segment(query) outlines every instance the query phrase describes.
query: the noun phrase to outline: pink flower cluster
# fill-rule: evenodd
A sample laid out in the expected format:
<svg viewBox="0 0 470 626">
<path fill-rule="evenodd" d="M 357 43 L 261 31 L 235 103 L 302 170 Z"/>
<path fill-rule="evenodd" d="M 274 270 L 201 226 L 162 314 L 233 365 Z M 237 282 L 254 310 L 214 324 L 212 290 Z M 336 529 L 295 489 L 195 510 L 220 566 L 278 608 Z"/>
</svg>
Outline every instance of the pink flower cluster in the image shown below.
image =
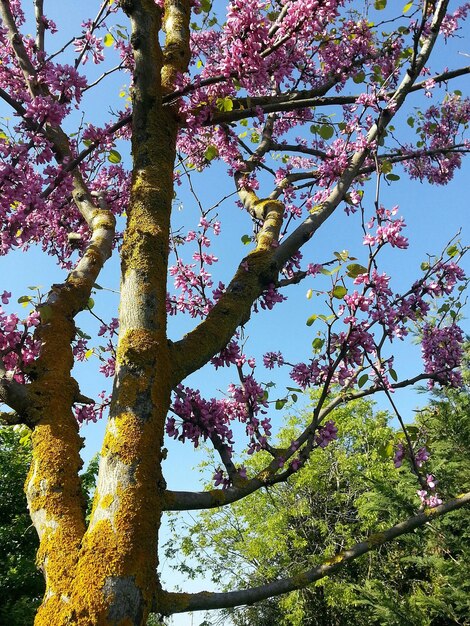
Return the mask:
<svg viewBox="0 0 470 626">
<path fill-rule="evenodd" d="M 105 391 L 101 391 L 98 395 L 101 401 L 97 403 L 93 402 L 87 404 L 75 405 L 74 410 L 77 421 L 80 425 L 91 422 L 95 423 L 103 418 L 103 414 L 110 404 L 111 396 L 107 395 Z"/>
<path fill-rule="evenodd" d="M 438 327 L 428 323 L 424 326 L 422 338 L 422 353 L 426 373 L 431 374 L 435 374 L 436 380 L 442 384 L 448 384 L 456 387 L 460 386 L 462 382 L 461 373 L 454 369 L 459 366 L 461 362 L 463 354 L 463 350 L 462 346 L 464 339 L 462 329 L 455 323 L 449 326 Z M 431 389 L 435 383 L 435 379 L 430 379 L 428 385 Z"/>
<path fill-rule="evenodd" d="M 188 313 L 192 318 L 205 317 L 220 296 L 220 287 L 212 292 L 212 300 L 208 295 L 208 290 L 213 287 L 212 275 L 207 269 L 218 262 L 218 257 L 205 251 L 211 244 L 210 233 L 217 237 L 220 233 L 220 222 L 215 219 L 209 220 L 202 216 L 199 221 L 198 230 L 189 230 L 185 237 L 174 237 L 172 247 L 177 261 L 169 269 L 169 273 L 174 279 L 174 287 L 180 295 L 168 295 L 167 302 L 167 310 L 170 315 L 175 315 L 179 313 Z M 197 249 L 192 253 L 192 263 L 186 263 L 179 257 L 179 246 L 190 243 L 197 245 Z"/>
<path fill-rule="evenodd" d="M 23 321 L 14 313 L 8 314 L 1 305 L 0 308 L 0 359 L 6 372 L 6 377 L 16 380 L 17 382 L 24 383 L 27 378 L 27 366 L 33 362 L 38 355 L 40 346 L 39 342 L 34 340 L 33 335 L 34 329 L 39 323 L 39 314 L 35 311 L 29 313 Z M 4 291 L 0 297 L 3 305 L 8 305 L 12 293 Z"/>
<path fill-rule="evenodd" d="M 320 448 L 325 448 L 333 441 L 337 438 L 338 429 L 337 429 L 333 420 L 328 420 L 324 426 L 319 427 L 316 434 L 315 441 Z"/>
<path fill-rule="evenodd" d="M 433 508 L 442 504 L 442 500 L 435 491 L 436 486 L 438 482 L 432 474 L 426 474 L 426 482 L 429 489 L 422 489 L 417 491 L 417 495 L 418 495 L 423 505 L 428 507 Z"/>
</svg>

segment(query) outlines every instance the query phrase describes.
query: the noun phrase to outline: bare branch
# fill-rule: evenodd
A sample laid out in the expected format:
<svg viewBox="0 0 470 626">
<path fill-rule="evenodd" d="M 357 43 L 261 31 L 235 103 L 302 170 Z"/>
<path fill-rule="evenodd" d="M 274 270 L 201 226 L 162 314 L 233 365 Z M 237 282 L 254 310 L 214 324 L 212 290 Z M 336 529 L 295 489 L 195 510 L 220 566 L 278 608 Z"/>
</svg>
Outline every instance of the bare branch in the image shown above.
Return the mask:
<svg viewBox="0 0 470 626">
<path fill-rule="evenodd" d="M 257 117 L 261 109 L 264 113 L 285 112 L 306 108 L 332 106 L 355 104 L 359 95 L 331 96 L 324 96 L 336 83 L 332 82 L 315 89 L 298 91 L 285 94 L 240 99 L 234 101 L 234 110 L 227 112 L 219 112 L 204 124 L 208 126 L 223 123 L 229 123 L 252 117 Z M 441 83 L 470 73 L 470 65 L 456 70 L 441 73 L 433 78 L 436 83 Z M 415 84 L 409 89 L 409 93 L 425 89 L 427 80 Z M 387 101 L 395 92 L 388 92 L 379 97 L 379 101 Z"/>
<path fill-rule="evenodd" d="M 333 574 L 342 569 L 346 564 L 371 551 L 403 535 L 411 532 L 448 513 L 466 506 L 470 503 L 470 491 L 434 508 L 429 508 L 418 514 L 385 530 L 371 535 L 364 541 L 360 542 L 328 559 L 320 565 L 292 577 L 274 581 L 258 587 L 223 593 L 209 592 L 205 591 L 193 594 L 183 594 L 162 591 L 158 597 L 158 610 L 164 614 L 203 610 L 209 610 L 234 607 L 241 605 L 250 605 L 268 598 L 304 588 L 316 581 Z"/>
<path fill-rule="evenodd" d="M 36 31 L 36 45 L 39 51 L 44 52 L 44 44 L 45 26 L 43 8 L 43 0 L 34 0 L 35 9 Z"/>
</svg>

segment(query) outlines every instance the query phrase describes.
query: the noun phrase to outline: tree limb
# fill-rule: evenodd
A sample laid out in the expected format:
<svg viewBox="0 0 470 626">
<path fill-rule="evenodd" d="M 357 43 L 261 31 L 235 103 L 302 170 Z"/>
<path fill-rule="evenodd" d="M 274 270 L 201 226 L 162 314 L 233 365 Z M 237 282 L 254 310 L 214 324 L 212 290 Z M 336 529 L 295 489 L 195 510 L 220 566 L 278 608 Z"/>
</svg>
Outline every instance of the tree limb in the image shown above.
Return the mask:
<svg viewBox="0 0 470 626">
<path fill-rule="evenodd" d="M 26 422 L 26 416 L 30 401 L 27 386 L 19 383 L 11 378 L 7 378 L 7 373 L 2 359 L 0 356 L 0 404 L 5 404 L 14 410 L 20 420 Z"/>
<path fill-rule="evenodd" d="M 268 598 L 304 588 L 316 581 L 333 574 L 340 570 L 348 563 L 369 552 L 442 516 L 452 511 L 457 510 L 470 504 L 470 491 L 434 508 L 426 509 L 418 514 L 383 531 L 371 535 L 364 541 L 358 543 L 326 560 L 322 564 L 289 578 L 274 581 L 257 587 L 223 593 L 209 592 L 203 592 L 192 594 L 175 593 L 162 591 L 157 598 L 159 612 L 163 614 L 180 613 L 189 611 L 210 610 L 228 608 L 243 605 L 250 605 Z"/>
<path fill-rule="evenodd" d="M 305 108 L 320 107 L 339 105 L 351 105 L 356 103 L 358 95 L 330 96 L 324 96 L 336 83 L 329 84 L 318 88 L 271 96 L 264 96 L 234 100 L 234 110 L 227 112 L 218 112 L 203 124 L 209 126 L 223 123 L 227 124 L 251 117 L 258 117 L 261 109 L 265 114 L 269 113 L 292 111 Z M 445 82 L 454 78 L 465 75 L 470 73 L 470 65 L 458 69 L 442 73 L 432 78 L 437 83 Z M 410 88 L 409 92 L 415 92 L 426 88 L 427 81 L 421 81 Z M 388 92 L 378 97 L 379 101 L 385 101 L 392 96 L 394 92 Z"/>
<path fill-rule="evenodd" d="M 276 458 L 253 478 L 243 481 L 239 480 L 237 486 L 231 486 L 226 489 L 215 489 L 199 492 L 173 491 L 169 490 L 165 492 L 163 510 L 167 511 L 209 509 L 227 505 L 240 500 L 261 488 L 284 482 L 295 472 L 291 467 L 279 474 L 279 466 L 278 459 Z M 365 389 L 339 394 L 319 411 L 317 422 L 320 423 L 338 407 L 351 401 L 370 396 L 383 390 L 381 385 L 373 385 Z M 285 462 L 300 451 L 300 447 L 308 441 L 316 429 L 310 423 L 296 439 L 297 446 L 295 450 L 283 450 L 283 457 Z M 408 387 L 425 380 L 438 380 L 439 372 L 431 374 L 420 374 L 414 377 L 392 384 L 391 388 L 395 390 Z"/>
</svg>

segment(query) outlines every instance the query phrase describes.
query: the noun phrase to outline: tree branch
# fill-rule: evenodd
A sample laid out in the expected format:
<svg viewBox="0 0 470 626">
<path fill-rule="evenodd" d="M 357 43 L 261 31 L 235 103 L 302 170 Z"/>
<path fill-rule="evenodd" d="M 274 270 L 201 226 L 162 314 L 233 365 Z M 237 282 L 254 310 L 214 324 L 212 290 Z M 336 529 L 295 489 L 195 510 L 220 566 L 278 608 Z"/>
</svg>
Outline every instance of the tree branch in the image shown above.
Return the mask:
<svg viewBox="0 0 470 626">
<path fill-rule="evenodd" d="M 44 42 L 45 28 L 43 8 L 43 0 L 34 0 L 35 9 L 36 31 L 36 45 L 39 51 L 44 52 L 44 48 L 45 40 Z"/>
<path fill-rule="evenodd" d="M 274 258 L 278 266 L 282 267 L 312 236 L 331 215 L 343 200 L 352 183 L 359 173 L 366 158 L 370 152 L 370 148 L 366 148 L 354 154 L 340 179 L 318 211 L 311 215 L 288 237 L 281 244 L 275 252 Z M 408 95 L 431 53 L 439 32 L 441 22 L 445 15 L 449 0 L 441 0 L 436 5 L 430 29 L 430 34 L 423 44 L 417 58 L 412 60 L 411 65 L 398 87 L 393 93 L 387 105 L 368 132 L 366 145 L 373 145 L 381 136 L 390 122 L 399 110 Z"/>
<path fill-rule="evenodd" d="M 163 510 L 167 511 L 209 509 L 231 504 L 244 498 L 261 488 L 284 482 L 296 471 L 290 468 L 278 475 L 279 467 L 277 458 L 271 462 L 253 478 L 246 480 L 226 489 L 213 489 L 208 491 L 198 492 L 173 491 L 169 490 L 165 492 Z M 365 389 L 339 394 L 318 411 L 318 416 L 314 429 L 310 423 L 296 439 L 297 446 L 295 450 L 285 450 L 283 456 L 286 463 L 293 455 L 301 453 L 301 446 L 307 442 L 314 432 L 316 425 L 321 423 L 339 406 L 361 398 L 367 397 L 384 390 L 381 385 L 374 385 Z M 414 377 L 392 384 L 391 388 L 395 390 L 408 387 L 425 380 L 438 380 L 439 372 L 431 374 L 420 374 Z"/>
<path fill-rule="evenodd" d="M 190 611 L 209 610 L 227 608 L 243 605 L 250 605 L 268 598 L 304 588 L 316 581 L 333 574 L 342 569 L 346 564 L 371 551 L 405 534 L 409 533 L 446 514 L 466 506 L 470 503 L 470 491 L 434 508 L 427 509 L 420 513 L 383 531 L 371 535 L 364 541 L 358 543 L 326 560 L 322 564 L 289 578 L 278 580 L 253 588 L 223 593 L 209 592 L 203 592 L 192 594 L 175 593 L 162 591 L 157 598 L 159 612 L 163 614 L 178 613 Z"/>
<path fill-rule="evenodd" d="M 0 424 L 2 423 L 8 426 L 23 424 L 24 422 L 18 414 L 14 412 L 13 413 L 0 411 Z"/>
<path fill-rule="evenodd" d="M 5 404 L 14 410 L 21 422 L 27 423 L 27 412 L 30 402 L 27 386 L 19 383 L 12 379 L 7 377 L 7 373 L 2 359 L 0 356 L 0 404 Z"/>
<path fill-rule="evenodd" d="M 355 104 L 359 95 L 331 96 L 325 97 L 325 95 L 336 83 L 332 82 L 318 88 L 273 96 L 264 96 L 234 100 L 234 110 L 227 112 L 218 112 L 203 124 L 207 126 L 224 123 L 226 124 L 248 118 L 259 116 L 260 109 L 265 113 L 284 112 L 307 108 Z M 437 83 L 445 82 L 454 78 L 465 75 L 470 73 L 470 65 L 459 69 L 442 73 L 432 78 Z M 415 92 L 426 88 L 426 81 L 421 81 L 410 88 L 409 92 Z M 387 101 L 395 92 L 389 92 L 379 96 L 378 101 Z M 241 108 L 236 108 L 238 104 Z"/>
</svg>

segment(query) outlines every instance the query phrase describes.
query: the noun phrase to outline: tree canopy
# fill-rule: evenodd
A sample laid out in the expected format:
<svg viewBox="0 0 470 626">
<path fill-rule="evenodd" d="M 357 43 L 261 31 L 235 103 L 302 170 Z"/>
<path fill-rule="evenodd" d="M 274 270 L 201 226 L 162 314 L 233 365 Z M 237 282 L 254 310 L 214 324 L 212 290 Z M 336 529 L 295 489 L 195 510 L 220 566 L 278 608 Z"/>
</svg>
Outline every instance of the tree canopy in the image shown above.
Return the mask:
<svg viewBox="0 0 470 626">
<path fill-rule="evenodd" d="M 409 245 L 402 209 L 389 196 L 404 177 L 434 185 L 450 185 L 468 150 L 469 100 L 457 86 L 470 71 L 458 53 L 444 54 L 461 35 L 470 4 L 439 0 L 413 0 L 399 7 L 384 0 L 361 3 L 348 0 L 232 0 L 222 5 L 206 0 L 102 0 L 90 18 L 83 2 L 63 9 L 40 0 L 0 0 L 0 98 L 4 114 L 0 136 L 0 255 L 5 256 L 34 247 L 58 265 L 52 280 L 30 263 L 31 281 L 16 303 L 9 288 L 0 293 L 0 418 L 5 425 L 31 428 L 32 461 L 25 487 L 30 515 L 39 538 L 37 560 L 47 587 L 36 617 L 36 626 L 144 624 L 151 610 L 161 615 L 250 604 L 308 586 L 349 566 L 361 556 L 469 503 L 470 493 L 440 493 L 434 476 L 423 472 L 431 451 L 409 430 L 396 400 L 400 390 L 426 381 L 429 386 L 460 386 L 464 336 L 460 323 L 467 279 L 460 263 L 467 249 L 458 236 L 429 252 L 413 278 L 393 270 Z M 396 467 L 410 462 L 417 492 L 413 510 L 402 508 L 400 520 L 383 529 L 377 516 L 373 535 L 312 563 L 305 554 L 306 570 L 289 577 L 288 572 L 245 589 L 188 594 L 166 590 L 157 573 L 159 533 L 163 512 L 226 507 L 262 489 L 283 484 L 338 438 L 340 407 L 378 393 L 386 398 L 404 433 L 393 452 Z M 211 490 L 173 490 L 165 437 L 196 447 L 207 442 L 217 457 Z M 305 286 L 311 307 L 302 327 L 308 352 L 298 356 L 290 344 L 298 332 L 287 315 L 263 341 L 247 340 L 254 317 L 267 321 L 292 298 L 300 308 L 298 284 Z M 106 419 L 92 510 L 88 512 L 82 486 L 80 425 Z M 285 446 L 274 443 L 280 409 L 310 388 L 318 393 L 309 419 Z M 397 346 L 419 334 L 423 364 L 404 369 L 397 358 Z M 323 233 L 344 224 L 352 244 L 341 251 Z M 120 266 L 120 291 L 106 285 L 108 266 Z M 239 448 L 266 461 L 261 468 L 234 455 Z M 210 392 L 200 390 L 196 375 L 202 367 Z M 266 377 L 286 375 L 281 389 Z M 102 391 L 94 387 L 100 373 Z"/>
</svg>

